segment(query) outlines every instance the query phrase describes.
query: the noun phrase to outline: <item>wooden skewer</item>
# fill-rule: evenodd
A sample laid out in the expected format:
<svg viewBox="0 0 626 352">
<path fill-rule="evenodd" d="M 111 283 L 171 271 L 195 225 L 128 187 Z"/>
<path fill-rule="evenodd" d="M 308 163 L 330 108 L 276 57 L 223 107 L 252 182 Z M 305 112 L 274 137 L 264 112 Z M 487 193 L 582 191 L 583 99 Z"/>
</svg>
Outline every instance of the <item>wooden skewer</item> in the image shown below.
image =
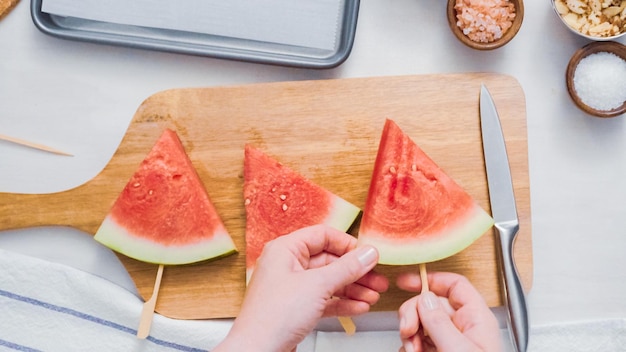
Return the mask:
<svg viewBox="0 0 626 352">
<path fill-rule="evenodd" d="M 141 339 L 145 339 L 149 334 L 153 318 L 154 311 L 156 304 L 159 289 L 163 272 L 164 266 L 163 264 L 160 264 L 158 268 L 154 287 L 152 295 L 149 300 L 144 303 L 137 333 L 137 337 Z"/>
<path fill-rule="evenodd" d="M 71 154 L 63 151 L 47 146 L 37 143 L 32 142 L 17 138 L 1 134 L 0 135 L 0 140 L 5 140 L 17 144 L 40 150 L 60 155 L 69 156 L 74 156 Z"/>
</svg>

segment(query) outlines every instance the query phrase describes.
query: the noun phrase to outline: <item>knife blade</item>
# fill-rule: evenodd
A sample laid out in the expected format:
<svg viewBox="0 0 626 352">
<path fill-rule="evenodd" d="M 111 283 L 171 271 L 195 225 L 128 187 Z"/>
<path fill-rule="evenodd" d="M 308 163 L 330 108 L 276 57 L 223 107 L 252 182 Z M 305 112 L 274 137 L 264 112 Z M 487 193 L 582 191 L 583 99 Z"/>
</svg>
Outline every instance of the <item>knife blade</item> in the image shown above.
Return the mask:
<svg viewBox="0 0 626 352">
<path fill-rule="evenodd" d="M 507 321 L 509 326 L 514 347 L 519 352 L 526 352 L 528 343 L 528 316 L 525 296 L 513 256 L 513 244 L 519 229 L 519 223 L 509 163 L 503 134 L 498 113 L 492 98 L 486 86 L 482 84 L 480 94 L 480 115 L 483 149 L 485 160 L 491 209 L 494 222 L 500 276 L 502 283 L 502 292 L 507 310 Z"/>
</svg>

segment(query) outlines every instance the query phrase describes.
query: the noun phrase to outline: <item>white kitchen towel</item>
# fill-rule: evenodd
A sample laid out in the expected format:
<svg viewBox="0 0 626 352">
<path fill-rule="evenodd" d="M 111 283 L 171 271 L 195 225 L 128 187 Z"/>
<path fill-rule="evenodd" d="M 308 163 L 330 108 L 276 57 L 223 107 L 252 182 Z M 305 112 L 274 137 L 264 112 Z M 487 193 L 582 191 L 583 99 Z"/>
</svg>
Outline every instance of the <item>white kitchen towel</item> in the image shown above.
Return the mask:
<svg viewBox="0 0 626 352">
<path fill-rule="evenodd" d="M 129 291 L 107 280 L 68 266 L 5 250 L 0 249 L 0 351 L 145 351 L 209 351 L 225 337 L 232 323 L 231 319 L 196 321 L 171 319 L 155 314 L 149 337 L 144 340 L 136 339 L 136 334 L 143 301 Z M 308 337 L 297 351 L 312 351 L 314 340 Z"/>
<path fill-rule="evenodd" d="M 135 336 L 143 301 L 127 290 L 107 280 L 63 264 L 59 264 L 6 250 L 0 248 L 0 351 L 209 351 L 225 337 L 233 320 L 217 320 L 191 321 L 170 319 L 155 313 L 150 336 L 145 340 L 139 340 Z M 601 319 L 599 320 L 572 322 L 531 327 L 529 352 L 626 351 L 626 319 Z M 400 343 L 397 330 L 391 331 L 361 331 L 352 336 L 339 332 L 313 332 L 298 348 L 298 352 L 362 351 L 397 351 Z M 503 339 L 508 339 L 507 332 L 502 330 Z"/>
</svg>

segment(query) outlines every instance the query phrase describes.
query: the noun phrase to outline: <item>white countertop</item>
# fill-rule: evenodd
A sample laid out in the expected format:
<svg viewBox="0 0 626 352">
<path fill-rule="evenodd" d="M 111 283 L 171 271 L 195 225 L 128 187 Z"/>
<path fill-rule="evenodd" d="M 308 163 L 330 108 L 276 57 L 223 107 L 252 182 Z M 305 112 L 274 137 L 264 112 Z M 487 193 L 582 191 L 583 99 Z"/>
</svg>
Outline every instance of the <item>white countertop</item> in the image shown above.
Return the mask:
<svg viewBox="0 0 626 352">
<path fill-rule="evenodd" d="M 473 51 L 457 41 L 448 28 L 445 16 L 445 2 L 441 0 L 367 0 L 361 2 L 356 38 L 350 58 L 338 68 L 327 70 L 311 70 L 231 61 L 55 39 L 38 31 L 31 21 L 28 1 L 24 0 L 0 23 L 0 133 L 35 141 L 75 153 L 75 157 L 62 157 L 21 147 L 0 141 L 0 192 L 48 193 L 73 188 L 95 176 L 107 163 L 117 147 L 136 109 L 145 98 L 161 90 L 173 88 L 219 86 L 262 82 L 394 75 L 492 71 L 511 75 L 518 79 L 526 93 L 528 128 L 534 270 L 534 285 L 528 297 L 531 325 L 596 318 L 626 318 L 626 282 L 623 270 L 626 265 L 626 150 L 624 116 L 603 120 L 587 115 L 576 108 L 567 93 L 564 78 L 565 68 L 572 54 L 588 42 L 567 30 L 553 12 L 550 1 L 526 0 L 524 24 L 517 37 L 505 47 L 487 52 Z M 34 240 L 25 251 L 46 252 Z M 13 245 L 0 232 L 0 244 Z M 51 235 L 62 236 L 57 228 Z"/>
</svg>

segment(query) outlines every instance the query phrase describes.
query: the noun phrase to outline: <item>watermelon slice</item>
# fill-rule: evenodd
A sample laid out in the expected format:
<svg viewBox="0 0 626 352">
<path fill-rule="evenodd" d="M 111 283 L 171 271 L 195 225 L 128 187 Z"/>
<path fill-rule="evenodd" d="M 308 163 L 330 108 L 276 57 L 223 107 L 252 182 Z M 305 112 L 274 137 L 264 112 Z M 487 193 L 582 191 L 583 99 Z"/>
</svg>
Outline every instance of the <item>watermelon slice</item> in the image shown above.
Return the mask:
<svg viewBox="0 0 626 352">
<path fill-rule="evenodd" d="M 426 263 L 439 260 L 453 255 L 469 246 L 493 225 L 493 220 L 473 199 L 467 192 L 441 170 L 393 121 L 388 119 L 385 124 L 382 135 L 360 227 L 358 241 L 360 245 L 369 244 L 375 246 L 379 251 L 381 264 L 402 265 Z"/>
<path fill-rule="evenodd" d="M 325 224 L 343 231 L 347 231 L 360 212 L 359 208 L 307 179 L 303 176 L 250 145 L 245 145 L 244 172 L 244 194 L 246 214 L 246 274 L 249 279 L 265 244 L 271 240 L 304 227 L 319 224 Z"/>
<path fill-rule="evenodd" d="M 201 181 L 175 132 L 166 129 L 126 185 L 93 238 L 117 252 L 141 261 L 159 264 L 186 264 L 205 260 L 237 252 L 231 237 L 225 228 Z"/>
</svg>

